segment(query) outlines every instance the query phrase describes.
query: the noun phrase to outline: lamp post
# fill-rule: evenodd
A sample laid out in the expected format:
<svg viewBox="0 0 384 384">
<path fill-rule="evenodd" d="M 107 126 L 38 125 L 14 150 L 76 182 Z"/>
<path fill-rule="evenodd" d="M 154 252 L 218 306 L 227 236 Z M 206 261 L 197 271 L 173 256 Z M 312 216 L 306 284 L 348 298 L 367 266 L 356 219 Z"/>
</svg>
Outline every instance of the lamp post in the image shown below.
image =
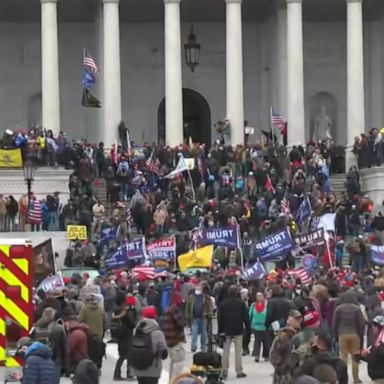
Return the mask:
<svg viewBox="0 0 384 384">
<path fill-rule="evenodd" d="M 189 66 L 192 72 L 194 72 L 194 69 L 198 66 L 200 58 L 201 45 L 197 43 L 197 39 L 195 34 L 194 33 L 194 29 L 192 24 L 191 29 L 191 31 L 188 38 L 188 43 L 184 45 L 184 48 L 186 60 L 187 65 Z"/>
<path fill-rule="evenodd" d="M 35 164 L 31 161 L 29 160 L 24 163 L 23 167 L 24 179 L 26 181 L 28 193 L 27 199 L 28 197 L 28 211 L 29 209 L 30 201 L 30 197 L 32 185 L 35 176 L 36 168 Z"/>
</svg>

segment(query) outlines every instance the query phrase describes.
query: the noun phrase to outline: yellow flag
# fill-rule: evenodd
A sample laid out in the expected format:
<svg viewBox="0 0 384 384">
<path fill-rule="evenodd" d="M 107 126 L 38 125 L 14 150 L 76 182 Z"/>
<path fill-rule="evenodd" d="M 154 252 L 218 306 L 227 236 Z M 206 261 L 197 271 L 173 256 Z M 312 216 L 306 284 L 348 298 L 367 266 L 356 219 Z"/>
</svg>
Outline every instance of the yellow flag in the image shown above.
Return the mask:
<svg viewBox="0 0 384 384">
<path fill-rule="evenodd" d="M 11 168 L 22 167 L 22 160 L 21 151 L 18 147 L 18 149 L 0 149 L 0 167 L 3 168 Z"/>
<path fill-rule="evenodd" d="M 207 246 L 203 247 L 187 253 L 183 254 L 178 257 L 178 261 L 181 272 L 183 272 L 190 268 L 207 268 L 211 267 L 212 263 L 212 259 L 214 246 L 212 244 Z"/>
</svg>

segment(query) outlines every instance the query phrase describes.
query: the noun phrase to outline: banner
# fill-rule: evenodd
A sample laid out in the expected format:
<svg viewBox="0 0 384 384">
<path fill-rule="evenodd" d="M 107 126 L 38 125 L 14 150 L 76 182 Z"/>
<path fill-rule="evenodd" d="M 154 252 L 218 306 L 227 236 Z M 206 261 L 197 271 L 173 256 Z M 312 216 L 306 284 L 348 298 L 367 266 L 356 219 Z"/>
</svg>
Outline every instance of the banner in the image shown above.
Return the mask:
<svg viewBox="0 0 384 384">
<path fill-rule="evenodd" d="M 262 279 L 267 273 L 263 265 L 260 261 L 257 261 L 253 266 L 247 269 L 243 272 L 243 276 L 248 280 L 253 280 Z"/>
<path fill-rule="evenodd" d="M 324 244 L 326 240 L 325 237 L 325 233 L 323 228 L 321 228 L 314 231 L 304 234 L 300 234 L 296 235 L 294 239 L 297 246 L 301 248 L 306 248 L 311 247 L 316 245 L 320 245 Z"/>
<path fill-rule="evenodd" d="M 273 259 L 279 256 L 283 256 L 294 248 L 294 243 L 292 239 L 288 229 L 274 234 L 267 237 L 260 241 L 255 244 L 255 252 L 261 262 Z"/>
<path fill-rule="evenodd" d="M 303 256 L 301 260 L 301 267 L 306 271 L 309 273 L 312 273 L 315 269 L 318 263 L 318 258 L 310 254 L 307 254 Z"/>
<path fill-rule="evenodd" d="M 335 232 L 335 220 L 336 214 L 334 213 L 328 213 L 321 216 L 318 223 L 318 227 L 316 228 L 324 228 L 325 231 L 330 231 Z"/>
<path fill-rule="evenodd" d="M 187 168 L 187 170 L 192 171 L 195 167 L 195 159 L 193 158 L 184 158 L 185 163 Z"/>
<path fill-rule="evenodd" d="M 144 258 L 146 257 L 145 237 L 140 237 L 142 238 L 137 239 L 118 247 L 116 251 L 106 257 L 105 261 L 105 265 L 107 269 L 117 269 L 121 268 L 126 267 L 129 261 Z"/>
<path fill-rule="evenodd" d="M 82 225 L 68 225 L 66 229 L 67 235 L 67 239 L 70 240 L 87 240 L 87 227 Z"/>
<path fill-rule="evenodd" d="M 384 266 L 384 245 L 379 246 L 377 245 L 372 245 L 370 246 L 371 250 L 371 258 L 372 262 L 378 266 Z"/>
<path fill-rule="evenodd" d="M 147 247 L 147 252 L 149 260 L 164 260 L 171 261 L 175 260 L 176 256 L 176 244 L 175 237 L 168 237 L 170 238 L 152 240 Z"/>
<path fill-rule="evenodd" d="M 239 246 L 238 232 L 237 227 L 228 227 L 224 228 L 211 228 L 203 230 L 202 235 L 202 244 L 205 245 L 212 244 L 218 246 L 222 246 L 232 248 L 238 248 Z"/>
<path fill-rule="evenodd" d="M 52 276 L 46 278 L 41 282 L 37 288 L 37 291 L 42 290 L 45 292 L 51 292 L 57 290 L 62 290 L 66 289 L 63 278 L 61 272 L 58 272 L 58 273 Z"/>
<path fill-rule="evenodd" d="M 164 177 L 167 178 L 172 179 L 176 177 L 178 174 L 188 170 L 187 165 L 183 156 L 181 155 L 180 155 L 178 163 L 175 169 L 167 175 Z"/>
<path fill-rule="evenodd" d="M 18 149 L 0 149 L 0 167 L 3 168 L 15 168 L 22 167 L 23 163 L 22 162 L 21 148 L 16 148 Z"/>
<path fill-rule="evenodd" d="M 33 266 L 34 286 L 38 286 L 45 278 L 56 273 L 55 258 L 53 250 L 52 239 L 49 239 L 33 247 Z"/>
<path fill-rule="evenodd" d="M 179 267 L 181 272 L 184 272 L 190 268 L 210 268 L 212 264 L 213 249 L 213 245 L 209 245 L 204 247 L 196 249 L 196 250 L 180 255 L 178 258 Z"/>
</svg>

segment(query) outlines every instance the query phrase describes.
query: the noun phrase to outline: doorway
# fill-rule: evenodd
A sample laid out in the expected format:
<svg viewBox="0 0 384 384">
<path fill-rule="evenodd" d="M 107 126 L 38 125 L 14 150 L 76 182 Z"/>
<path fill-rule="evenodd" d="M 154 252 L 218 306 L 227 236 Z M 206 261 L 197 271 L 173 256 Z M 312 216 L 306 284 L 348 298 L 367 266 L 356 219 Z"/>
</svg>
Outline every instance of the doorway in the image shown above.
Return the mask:
<svg viewBox="0 0 384 384">
<path fill-rule="evenodd" d="M 211 113 L 209 105 L 204 97 L 199 93 L 190 89 L 183 89 L 183 132 L 184 142 L 188 143 L 191 136 L 193 143 L 204 143 L 209 148 L 211 144 Z M 161 146 L 165 144 L 165 99 L 164 97 L 159 106 L 158 113 L 158 142 Z"/>
</svg>

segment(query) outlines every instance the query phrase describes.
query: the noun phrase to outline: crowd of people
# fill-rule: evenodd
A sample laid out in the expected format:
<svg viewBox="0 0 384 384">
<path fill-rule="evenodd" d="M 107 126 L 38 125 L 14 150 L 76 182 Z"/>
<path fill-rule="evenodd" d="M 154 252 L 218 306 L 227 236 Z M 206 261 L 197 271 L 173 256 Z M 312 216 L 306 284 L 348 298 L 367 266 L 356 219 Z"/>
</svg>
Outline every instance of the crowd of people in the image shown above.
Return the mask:
<svg viewBox="0 0 384 384">
<path fill-rule="evenodd" d="M 19 202 L 20 229 L 30 224 L 32 230 L 47 230 L 55 226 L 64 230 L 68 224 L 86 225 L 88 240 L 72 242 L 65 259 L 65 266 L 96 268 L 101 275 L 95 279 L 78 274 L 66 279 L 64 290 L 50 292 L 36 291 L 35 327 L 29 338 L 19 341 L 19 353 L 26 359 L 23 383 L 59 383 L 60 375 L 72 375 L 76 384 L 98 383 L 106 346 L 104 342 L 107 333 L 118 345 L 119 355 L 113 377 L 115 381 L 123 380 L 122 365 L 127 362 L 125 380 L 137 379 L 140 384 L 157 384 L 162 372 L 161 361 L 170 358 L 169 381 L 175 384 L 185 368 L 186 329 L 191 329 L 191 352 L 215 355 L 215 347 L 223 349 L 217 383 L 229 376 L 231 343 L 235 346 L 235 372 L 238 379 L 246 377 L 242 362 L 252 354 L 256 363 L 267 359 L 274 369 L 273 384 L 348 382 L 347 362 L 352 355 L 352 376 L 355 383 L 360 383 L 358 359 L 367 360 L 369 377 L 377 383 L 384 379 L 384 372 L 379 364 L 384 352 L 384 312 L 382 308 L 384 275 L 370 256 L 372 246 L 380 247 L 384 240 L 384 219 L 381 213 L 373 215 L 373 201 L 361 194 L 358 168 L 353 167 L 347 172 L 346 191 L 340 201 L 332 189 L 329 172 L 344 172 L 344 156 L 329 139 L 303 147 L 295 146 L 288 152 L 284 145 L 272 143 L 232 148 L 219 139 L 210 149 L 201 144 L 185 144 L 176 148 L 148 146 L 135 147 L 129 140 L 125 127 L 120 126 L 121 141 L 107 154 L 102 143 L 96 148 L 84 143 L 60 151 L 51 159 L 74 169 L 69 182 L 70 200 L 61 207 L 58 194 L 43 201 L 33 196 L 22 196 Z M 146 242 L 171 236 L 176 237 L 176 255 L 184 254 L 197 245 L 199 232 L 216 227 L 238 228 L 240 241 L 238 247 L 215 246 L 213 266 L 208 270 L 192 274 L 181 273 L 173 260 L 159 278 L 138 276 L 131 273 L 133 267 L 145 261 L 128 261 L 123 268 L 109 269 L 105 264 L 109 256 L 138 236 L 144 236 Z M 256 278 L 249 278 L 242 272 L 259 261 L 254 245 L 270 235 L 288 227 L 291 236 L 315 229 L 322 216 L 334 213 L 333 230 L 327 230 L 327 242 L 305 251 L 287 252 L 271 269 L 264 265 L 264 273 Z M 302 257 L 309 254 L 317 258 L 316 266 L 301 275 L 298 266 Z M 8 225 L 8 196 L 0 199 L 0 216 L 4 212 L 4 228 Z M 108 201 L 102 202 L 96 192 L 101 179 L 105 179 Z M 308 200 L 309 216 L 302 220 L 301 208 Z M 113 237 L 105 239 L 106 230 L 113 230 Z M 34 151 L 37 161 L 45 152 Z M 199 384 L 199 378 L 187 376 Z M 217 335 L 212 332 L 217 321 Z"/>
</svg>

